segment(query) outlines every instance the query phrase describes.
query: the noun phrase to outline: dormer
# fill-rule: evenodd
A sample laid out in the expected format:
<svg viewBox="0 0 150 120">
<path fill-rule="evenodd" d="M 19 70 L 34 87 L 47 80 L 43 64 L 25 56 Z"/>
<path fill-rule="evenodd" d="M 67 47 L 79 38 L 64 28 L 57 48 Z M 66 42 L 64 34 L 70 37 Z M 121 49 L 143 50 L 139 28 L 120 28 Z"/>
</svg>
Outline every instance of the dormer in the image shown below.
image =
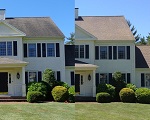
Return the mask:
<svg viewBox="0 0 150 120">
<path fill-rule="evenodd" d="M 5 20 L 5 9 L 0 9 L 0 20 Z"/>
</svg>

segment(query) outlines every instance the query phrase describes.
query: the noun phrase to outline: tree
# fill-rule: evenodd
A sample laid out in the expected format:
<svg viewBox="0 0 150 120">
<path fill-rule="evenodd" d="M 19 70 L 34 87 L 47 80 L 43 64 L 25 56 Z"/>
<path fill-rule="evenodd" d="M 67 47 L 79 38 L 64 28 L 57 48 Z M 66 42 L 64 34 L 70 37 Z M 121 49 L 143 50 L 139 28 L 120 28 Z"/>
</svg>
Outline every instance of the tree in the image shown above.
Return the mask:
<svg viewBox="0 0 150 120">
<path fill-rule="evenodd" d="M 137 30 L 135 30 L 134 24 L 133 26 L 129 20 L 127 20 L 127 23 L 130 28 L 131 32 L 132 32 L 134 37 L 136 41 L 137 42 L 140 38 L 140 34 L 137 34 Z"/>
<path fill-rule="evenodd" d="M 139 44 L 142 45 L 146 45 L 147 43 L 147 42 L 144 36 L 141 38 L 140 37 L 140 41 Z"/>
<path fill-rule="evenodd" d="M 66 44 L 74 45 L 75 43 L 74 44 L 75 40 L 75 33 L 71 32 L 73 33 L 70 33 L 70 37 L 67 38 L 66 36 L 66 38 L 70 41 Z"/>
<path fill-rule="evenodd" d="M 150 32 L 148 36 L 146 36 L 147 44 L 150 45 Z"/>
</svg>

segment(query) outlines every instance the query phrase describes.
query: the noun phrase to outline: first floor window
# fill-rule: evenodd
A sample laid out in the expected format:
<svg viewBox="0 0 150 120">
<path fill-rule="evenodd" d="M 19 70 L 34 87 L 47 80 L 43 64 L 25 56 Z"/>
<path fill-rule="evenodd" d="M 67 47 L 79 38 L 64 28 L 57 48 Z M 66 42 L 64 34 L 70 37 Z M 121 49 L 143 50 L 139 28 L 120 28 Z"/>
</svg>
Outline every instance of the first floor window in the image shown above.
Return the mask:
<svg viewBox="0 0 150 120">
<path fill-rule="evenodd" d="M 122 79 L 125 83 L 126 81 L 126 74 L 124 73 L 122 73 Z"/>
<path fill-rule="evenodd" d="M 100 76 L 100 83 L 108 83 L 107 77 L 107 73 L 101 73 Z"/>
<path fill-rule="evenodd" d="M 36 72 L 29 72 L 29 82 L 36 82 L 37 80 L 37 76 Z"/>
<path fill-rule="evenodd" d="M 125 46 L 118 46 L 118 59 L 125 59 Z"/>
<path fill-rule="evenodd" d="M 150 73 L 146 73 L 145 78 L 146 78 L 145 83 L 145 87 L 150 87 Z"/>
<path fill-rule="evenodd" d="M 54 57 L 55 55 L 55 47 L 54 43 L 47 43 L 47 57 Z"/>
<path fill-rule="evenodd" d="M 107 46 L 100 46 L 100 59 L 107 59 Z"/>
<path fill-rule="evenodd" d="M 29 57 L 36 57 L 36 44 L 34 43 L 30 44 L 28 44 L 28 47 Z"/>
</svg>

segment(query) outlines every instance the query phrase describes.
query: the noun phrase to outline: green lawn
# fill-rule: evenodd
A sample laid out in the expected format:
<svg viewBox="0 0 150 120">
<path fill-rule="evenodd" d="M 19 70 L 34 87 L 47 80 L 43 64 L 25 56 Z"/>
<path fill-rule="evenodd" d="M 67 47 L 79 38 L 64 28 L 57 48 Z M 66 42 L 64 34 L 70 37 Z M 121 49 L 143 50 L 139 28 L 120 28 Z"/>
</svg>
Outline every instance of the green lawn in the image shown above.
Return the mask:
<svg viewBox="0 0 150 120">
<path fill-rule="evenodd" d="M 75 116 L 76 120 L 150 120 L 150 105 L 148 104 L 129 103 L 123 103 L 119 102 L 121 103 L 102 103 L 104 104 L 98 103 L 76 103 L 75 106 Z"/>
<path fill-rule="evenodd" d="M 57 103 L 52 102 L 48 103 L 35 103 L 31 104 L 27 103 L 4 103 L 6 104 L 0 103 L 0 120 L 74 120 L 75 118 L 75 104 L 61 103 Z"/>
</svg>

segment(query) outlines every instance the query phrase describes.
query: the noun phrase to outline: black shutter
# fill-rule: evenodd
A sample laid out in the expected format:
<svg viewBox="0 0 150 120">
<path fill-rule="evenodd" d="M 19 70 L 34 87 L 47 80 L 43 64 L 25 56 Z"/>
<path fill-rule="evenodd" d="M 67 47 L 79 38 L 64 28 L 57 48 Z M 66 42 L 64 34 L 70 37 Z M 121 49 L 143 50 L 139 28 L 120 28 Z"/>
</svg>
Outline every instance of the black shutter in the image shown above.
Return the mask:
<svg viewBox="0 0 150 120">
<path fill-rule="evenodd" d="M 13 41 L 13 55 L 16 56 L 17 56 L 17 41 Z"/>
<path fill-rule="evenodd" d="M 112 46 L 109 46 L 109 59 L 112 59 Z"/>
<path fill-rule="evenodd" d="M 59 43 L 56 43 L 56 57 L 60 57 L 60 54 Z"/>
<path fill-rule="evenodd" d="M 112 84 L 112 73 L 109 73 L 109 84 Z"/>
<path fill-rule="evenodd" d="M 28 72 L 25 72 L 25 83 L 27 87 L 28 84 Z"/>
<path fill-rule="evenodd" d="M 38 82 L 42 81 L 42 72 L 40 71 L 38 71 Z"/>
<path fill-rule="evenodd" d="M 99 73 L 96 73 L 96 86 L 98 86 L 99 82 Z"/>
<path fill-rule="evenodd" d="M 74 85 L 74 72 L 71 72 L 71 85 Z"/>
<path fill-rule="evenodd" d="M 99 46 L 95 46 L 95 60 L 99 60 Z"/>
<path fill-rule="evenodd" d="M 113 59 L 116 60 L 117 58 L 117 46 L 113 46 Z"/>
<path fill-rule="evenodd" d="M 88 59 L 89 57 L 89 45 L 85 45 L 85 53 L 86 51 L 85 58 Z"/>
<path fill-rule="evenodd" d="M 37 57 L 41 57 L 41 43 L 37 43 Z"/>
<path fill-rule="evenodd" d="M 131 80 L 130 73 L 127 73 L 127 83 L 130 83 L 131 82 L 130 78 Z"/>
<path fill-rule="evenodd" d="M 42 43 L 42 57 L 46 57 L 46 43 Z"/>
<path fill-rule="evenodd" d="M 127 55 L 127 59 L 130 59 L 130 46 L 127 46 L 126 53 Z"/>
<path fill-rule="evenodd" d="M 145 87 L 145 80 L 144 73 L 141 73 L 141 87 Z"/>
<path fill-rule="evenodd" d="M 27 43 L 23 44 L 24 53 L 24 57 L 27 57 L 27 44 L 25 44 Z"/>
<path fill-rule="evenodd" d="M 60 71 L 57 71 L 57 81 L 61 81 L 60 75 Z"/>
</svg>

